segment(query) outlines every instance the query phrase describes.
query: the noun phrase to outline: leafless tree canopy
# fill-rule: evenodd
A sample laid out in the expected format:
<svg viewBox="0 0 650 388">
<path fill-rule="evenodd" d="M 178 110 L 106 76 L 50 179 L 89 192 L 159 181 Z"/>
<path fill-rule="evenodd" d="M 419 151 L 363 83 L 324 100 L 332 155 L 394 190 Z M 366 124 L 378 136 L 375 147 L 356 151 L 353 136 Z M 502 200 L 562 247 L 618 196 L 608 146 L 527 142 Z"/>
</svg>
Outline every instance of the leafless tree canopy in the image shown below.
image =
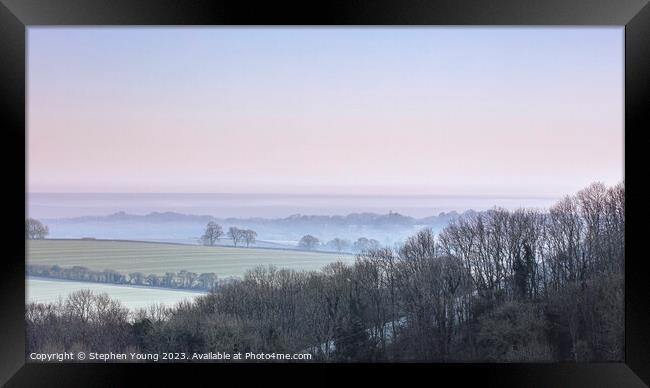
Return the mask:
<svg viewBox="0 0 650 388">
<path fill-rule="evenodd" d="M 214 246 L 224 234 L 222 226 L 212 221 L 207 224 L 205 231 L 200 240 L 202 244 L 210 246 Z"/>
<path fill-rule="evenodd" d="M 255 231 L 248 229 L 242 231 L 243 239 L 247 247 L 248 247 L 256 242 L 257 234 Z"/>
<path fill-rule="evenodd" d="M 328 248 L 337 251 L 337 252 L 341 252 L 346 250 L 350 248 L 351 244 L 350 241 L 343 239 L 339 238 L 335 238 L 331 240 L 326 244 Z"/>
<path fill-rule="evenodd" d="M 375 250 L 379 249 L 381 245 L 378 241 L 374 239 L 370 239 L 363 237 L 360 238 L 354 242 L 353 247 L 354 251 L 358 252 L 362 252 L 371 250 Z"/>
<path fill-rule="evenodd" d="M 234 246 L 239 246 L 237 245 L 244 241 L 244 230 L 240 229 L 236 227 L 230 227 L 228 232 L 228 236 L 233 242 Z"/>
<path fill-rule="evenodd" d="M 38 220 L 31 218 L 27 218 L 25 225 L 25 238 L 29 240 L 39 239 L 43 239 L 49 234 L 49 230 L 47 226 L 43 224 Z"/>
<path fill-rule="evenodd" d="M 320 243 L 319 239 L 311 235 L 304 235 L 299 241 L 298 246 L 301 248 L 311 250 L 315 249 Z"/>
</svg>

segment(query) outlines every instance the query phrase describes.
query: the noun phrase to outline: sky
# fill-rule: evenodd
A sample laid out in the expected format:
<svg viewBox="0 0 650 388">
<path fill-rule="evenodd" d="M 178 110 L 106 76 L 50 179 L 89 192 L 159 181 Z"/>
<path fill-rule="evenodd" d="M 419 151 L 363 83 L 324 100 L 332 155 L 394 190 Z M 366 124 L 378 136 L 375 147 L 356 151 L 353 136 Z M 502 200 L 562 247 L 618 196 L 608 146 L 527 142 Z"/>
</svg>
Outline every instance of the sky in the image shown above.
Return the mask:
<svg viewBox="0 0 650 388">
<path fill-rule="evenodd" d="M 624 163 L 623 28 L 485 28 L 399 27 L 311 28 L 94 28 L 29 27 L 28 36 L 27 180 L 29 192 L 122 192 L 383 194 L 568 195 L 596 180 L 611 185 L 623 180 Z"/>
</svg>

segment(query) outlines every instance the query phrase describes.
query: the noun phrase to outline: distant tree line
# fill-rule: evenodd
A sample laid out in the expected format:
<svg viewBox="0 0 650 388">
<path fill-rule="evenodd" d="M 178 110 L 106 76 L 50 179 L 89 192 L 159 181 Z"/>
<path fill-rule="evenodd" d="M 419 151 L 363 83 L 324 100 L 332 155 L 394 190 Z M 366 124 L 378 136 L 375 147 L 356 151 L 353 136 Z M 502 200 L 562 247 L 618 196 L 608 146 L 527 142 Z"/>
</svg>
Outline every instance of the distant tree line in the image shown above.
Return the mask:
<svg viewBox="0 0 650 388">
<path fill-rule="evenodd" d="M 299 248 L 310 250 L 321 249 L 339 252 L 353 251 L 359 253 L 366 251 L 379 249 L 382 245 L 377 240 L 364 237 L 360 237 L 353 243 L 346 239 L 336 238 L 333 239 L 324 244 L 317 238 L 311 235 L 305 235 L 299 240 L 298 245 Z"/>
<path fill-rule="evenodd" d="M 26 265 L 26 274 L 29 276 L 35 276 L 76 281 L 105 283 L 121 285 L 131 285 L 183 289 L 200 290 L 209 291 L 230 281 L 230 278 L 221 279 L 214 273 L 203 273 L 199 274 L 184 270 L 177 272 L 168 272 L 163 275 L 151 274 L 146 275 L 141 272 L 136 272 L 125 274 L 112 270 L 94 271 L 82 266 L 76 266 L 69 268 L 63 268 L 57 265 L 52 266 L 42 265 Z"/>
<path fill-rule="evenodd" d="M 348 240 L 336 238 L 324 244 L 315 236 L 309 234 L 301 237 L 298 243 L 298 248 L 306 250 L 315 250 L 322 249 L 342 252 L 352 250 L 359 253 L 369 250 L 379 249 L 381 245 L 377 240 L 361 237 L 353 243 Z M 233 226 L 228 229 L 227 238 L 230 239 L 235 247 L 244 244 L 248 247 L 256 242 L 258 233 L 250 229 L 242 229 Z M 223 227 L 215 222 L 211 221 L 206 226 L 204 233 L 199 239 L 199 243 L 208 246 L 215 246 L 224 235 Z"/>
<path fill-rule="evenodd" d="M 438 236 L 424 229 L 396 248 L 370 248 L 357 255 L 354 265 L 334 263 L 317 272 L 299 272 L 271 267 L 259 268 L 193 302 L 166 308 L 158 306 L 130 313 L 104 296 L 75 293 L 62 304 L 28 304 L 27 309 L 27 351 L 115 351 L 134 348 L 142 352 L 199 352 L 220 351 L 291 352 L 310 351 L 316 360 L 338 362 L 361 361 L 490 361 L 507 362 L 530 361 L 623 361 L 624 311 L 623 297 L 625 205 L 624 184 L 611 187 L 594 184 L 559 202 L 547 212 L 531 210 L 510 211 L 499 209 L 463 216 L 449 224 Z"/>
</svg>

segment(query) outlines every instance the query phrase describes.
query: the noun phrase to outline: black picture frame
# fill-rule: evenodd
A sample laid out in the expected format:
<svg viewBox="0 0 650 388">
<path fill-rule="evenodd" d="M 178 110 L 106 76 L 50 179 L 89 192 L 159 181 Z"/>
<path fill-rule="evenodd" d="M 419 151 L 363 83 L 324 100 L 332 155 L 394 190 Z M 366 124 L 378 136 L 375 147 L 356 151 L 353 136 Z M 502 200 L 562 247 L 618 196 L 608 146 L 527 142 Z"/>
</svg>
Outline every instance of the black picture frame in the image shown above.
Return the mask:
<svg viewBox="0 0 650 388">
<path fill-rule="evenodd" d="M 645 217 L 642 166 L 637 177 L 634 168 L 643 164 L 643 132 L 650 128 L 650 6 L 646 0 L 556 0 L 542 1 L 530 0 L 394 1 L 380 0 L 282 3 L 257 1 L 155 0 L 0 0 L 0 124 L 2 139 L 3 192 L 7 227 L 4 234 L 5 250 L 1 258 L 3 275 L 0 285 L 0 383 L 9 386 L 125 386 L 140 380 L 151 386 L 155 380 L 170 384 L 173 379 L 203 376 L 215 383 L 227 373 L 241 381 L 255 379 L 263 383 L 275 378 L 307 384 L 339 382 L 338 372 L 362 372 L 366 384 L 392 377 L 405 381 L 405 376 L 414 376 L 434 384 L 452 380 L 455 385 L 470 383 L 486 386 L 565 387 L 588 386 L 634 387 L 650 385 L 650 305 L 647 299 L 650 287 L 645 270 L 645 255 L 632 253 L 642 250 L 644 227 L 636 224 Z M 625 305 L 625 363 L 498 364 L 314 365 L 261 364 L 257 365 L 229 364 L 136 365 L 130 364 L 26 364 L 24 354 L 25 248 L 21 231 L 25 215 L 26 46 L 26 28 L 33 26 L 56 26 L 61 25 L 432 25 L 540 25 L 625 26 L 625 147 L 626 199 L 627 204 Z M 306 378 L 295 378 L 295 372 L 309 372 Z"/>
</svg>

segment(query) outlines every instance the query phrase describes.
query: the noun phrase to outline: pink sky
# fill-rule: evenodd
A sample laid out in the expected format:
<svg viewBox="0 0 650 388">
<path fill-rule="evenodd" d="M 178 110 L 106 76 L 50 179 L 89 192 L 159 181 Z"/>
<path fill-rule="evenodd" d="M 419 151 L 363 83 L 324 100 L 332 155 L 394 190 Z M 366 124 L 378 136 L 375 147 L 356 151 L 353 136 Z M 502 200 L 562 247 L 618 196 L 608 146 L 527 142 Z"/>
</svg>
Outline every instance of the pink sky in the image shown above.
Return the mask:
<svg viewBox="0 0 650 388">
<path fill-rule="evenodd" d="M 623 180 L 623 30 L 619 28 L 522 28 L 244 29 L 30 28 L 28 35 L 28 191 L 33 192 L 263 192 L 483 194 L 529 194 L 552 195 L 570 193 L 596 180 L 611 184 Z"/>
</svg>

